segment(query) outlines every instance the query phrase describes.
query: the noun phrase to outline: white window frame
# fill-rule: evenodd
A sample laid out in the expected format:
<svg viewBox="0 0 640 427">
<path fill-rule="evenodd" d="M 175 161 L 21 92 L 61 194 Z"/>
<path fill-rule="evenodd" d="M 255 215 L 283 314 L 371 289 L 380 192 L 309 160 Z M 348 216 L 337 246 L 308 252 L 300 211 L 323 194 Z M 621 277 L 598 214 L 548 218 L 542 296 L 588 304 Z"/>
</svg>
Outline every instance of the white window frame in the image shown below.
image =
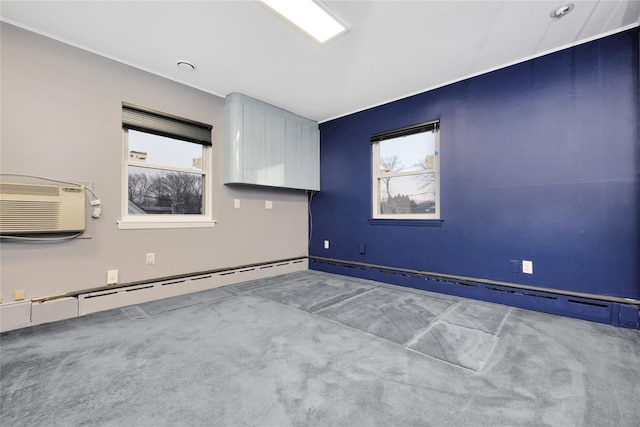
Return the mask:
<svg viewBox="0 0 640 427">
<path fill-rule="evenodd" d="M 171 167 L 132 160 L 129 154 L 128 129 L 123 127 L 122 150 L 123 155 L 122 162 L 122 204 L 121 219 L 117 223 L 119 229 L 157 229 L 180 228 L 203 228 L 214 227 L 217 221 L 212 218 L 212 147 L 202 144 L 202 170 Z M 134 166 L 169 171 L 193 173 L 200 173 L 203 177 L 203 214 L 174 214 L 170 215 L 158 214 L 132 215 L 128 211 L 128 190 L 129 166 Z M 181 138 L 173 137 L 178 140 Z"/>
<path fill-rule="evenodd" d="M 434 166 L 433 170 L 426 170 L 422 169 L 413 171 L 392 173 L 393 172 L 382 172 L 380 165 L 380 150 L 379 145 L 380 141 L 375 142 L 372 140 L 372 219 L 423 220 L 441 220 L 440 187 L 440 146 L 439 121 L 425 123 L 424 125 L 437 124 L 434 130 L 425 130 L 424 132 L 434 132 L 435 146 Z M 379 213 L 380 199 L 380 187 L 383 178 L 388 178 L 423 175 L 427 173 L 433 173 L 435 177 L 435 213 L 413 214 L 385 214 Z M 393 137 L 384 139 L 388 141 L 394 138 Z M 422 125 L 416 125 L 408 128 L 418 127 Z M 412 133 L 416 134 L 422 132 L 418 131 Z M 395 131 L 389 131 L 390 134 Z"/>
</svg>

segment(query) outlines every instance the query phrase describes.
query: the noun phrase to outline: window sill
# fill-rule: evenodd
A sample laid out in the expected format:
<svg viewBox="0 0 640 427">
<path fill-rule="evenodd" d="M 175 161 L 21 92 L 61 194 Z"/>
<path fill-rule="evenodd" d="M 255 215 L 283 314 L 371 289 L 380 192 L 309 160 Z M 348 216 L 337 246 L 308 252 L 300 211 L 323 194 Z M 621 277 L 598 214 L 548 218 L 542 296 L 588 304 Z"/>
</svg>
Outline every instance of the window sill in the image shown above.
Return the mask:
<svg viewBox="0 0 640 427">
<path fill-rule="evenodd" d="M 368 220 L 370 225 L 380 225 L 403 226 L 417 226 L 438 227 L 442 227 L 444 220 L 440 219 L 390 219 L 372 218 Z"/>
<path fill-rule="evenodd" d="M 170 229 L 193 228 L 210 228 L 214 227 L 217 221 L 215 220 L 206 220 L 177 220 L 172 221 L 162 220 L 147 220 L 143 221 L 137 220 L 121 220 L 117 222 L 118 226 L 118 229 Z"/>
</svg>

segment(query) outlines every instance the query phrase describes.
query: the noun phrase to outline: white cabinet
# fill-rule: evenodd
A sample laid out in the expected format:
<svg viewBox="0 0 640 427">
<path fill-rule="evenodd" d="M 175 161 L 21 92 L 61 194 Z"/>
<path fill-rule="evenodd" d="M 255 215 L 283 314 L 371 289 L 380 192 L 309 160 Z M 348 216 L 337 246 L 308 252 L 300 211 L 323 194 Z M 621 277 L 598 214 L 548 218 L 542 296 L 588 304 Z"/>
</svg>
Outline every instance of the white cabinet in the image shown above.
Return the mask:
<svg viewBox="0 0 640 427">
<path fill-rule="evenodd" d="M 310 190 L 319 190 L 319 132 L 318 123 L 238 93 L 227 96 L 225 103 L 225 119 L 224 142 L 225 159 L 224 164 L 224 184 L 247 184 Z"/>
</svg>

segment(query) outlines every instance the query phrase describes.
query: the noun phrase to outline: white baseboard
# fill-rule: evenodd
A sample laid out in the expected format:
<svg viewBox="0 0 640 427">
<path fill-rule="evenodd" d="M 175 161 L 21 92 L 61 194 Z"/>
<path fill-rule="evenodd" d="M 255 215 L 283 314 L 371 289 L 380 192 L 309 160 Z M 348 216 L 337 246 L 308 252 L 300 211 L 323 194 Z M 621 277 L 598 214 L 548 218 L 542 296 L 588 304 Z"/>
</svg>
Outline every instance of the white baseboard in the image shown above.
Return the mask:
<svg viewBox="0 0 640 427">
<path fill-rule="evenodd" d="M 39 301 L 32 302 L 31 309 L 31 325 L 41 324 L 70 318 L 78 316 L 78 298 L 68 297 L 41 302 Z"/>
<path fill-rule="evenodd" d="M 31 301 L 21 301 L 23 302 L 8 303 L 0 305 L 0 332 L 3 332 L 26 327 L 31 325 Z"/>
</svg>

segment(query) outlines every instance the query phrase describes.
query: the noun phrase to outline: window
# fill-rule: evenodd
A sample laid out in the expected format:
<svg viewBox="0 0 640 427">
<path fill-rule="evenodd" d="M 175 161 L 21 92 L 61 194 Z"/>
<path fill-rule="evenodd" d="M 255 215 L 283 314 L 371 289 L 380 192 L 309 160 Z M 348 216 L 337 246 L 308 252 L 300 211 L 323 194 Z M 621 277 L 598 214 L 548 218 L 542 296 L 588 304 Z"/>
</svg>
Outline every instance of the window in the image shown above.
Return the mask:
<svg viewBox="0 0 640 427">
<path fill-rule="evenodd" d="M 119 228 L 154 228 L 209 227 L 214 225 L 211 215 L 211 202 L 210 198 L 211 178 L 210 168 L 211 126 L 123 103 L 123 144 L 124 148 L 123 207 L 122 219 L 119 223 Z"/>
<path fill-rule="evenodd" d="M 371 138 L 373 157 L 373 219 L 440 219 L 439 192 L 440 181 L 439 160 L 439 121 L 435 121 L 375 134 Z"/>
</svg>

